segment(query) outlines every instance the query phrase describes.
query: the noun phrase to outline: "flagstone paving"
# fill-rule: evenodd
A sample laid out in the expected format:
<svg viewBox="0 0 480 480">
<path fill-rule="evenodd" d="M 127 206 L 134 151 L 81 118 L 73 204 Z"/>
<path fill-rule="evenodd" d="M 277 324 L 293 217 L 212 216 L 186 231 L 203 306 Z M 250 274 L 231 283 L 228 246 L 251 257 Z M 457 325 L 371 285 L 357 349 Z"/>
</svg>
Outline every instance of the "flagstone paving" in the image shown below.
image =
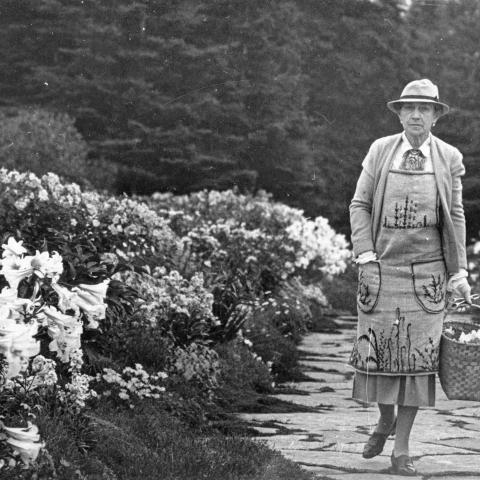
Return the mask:
<svg viewBox="0 0 480 480">
<path fill-rule="evenodd" d="M 361 453 L 365 442 L 375 426 L 378 417 L 375 405 L 366 405 L 351 399 L 352 370 L 346 365 L 354 334 L 353 323 L 350 327 L 344 325 L 335 333 L 312 333 L 305 338 L 300 346 L 304 372 L 312 380 L 291 384 L 294 388 L 308 394 L 279 394 L 277 398 L 310 407 L 315 411 L 298 413 L 244 414 L 240 416 L 258 431 L 257 439 L 266 443 L 314 474 L 320 479 L 341 480 L 387 480 L 400 478 L 389 473 L 390 457 L 394 441 L 388 438 L 383 454 L 369 460 L 363 459 Z M 449 401 L 445 396 L 437 379 L 437 399 L 435 408 L 421 408 L 411 434 L 411 454 L 418 472 L 417 478 L 425 480 L 439 478 L 443 480 L 480 480 L 480 402 Z"/>
</svg>

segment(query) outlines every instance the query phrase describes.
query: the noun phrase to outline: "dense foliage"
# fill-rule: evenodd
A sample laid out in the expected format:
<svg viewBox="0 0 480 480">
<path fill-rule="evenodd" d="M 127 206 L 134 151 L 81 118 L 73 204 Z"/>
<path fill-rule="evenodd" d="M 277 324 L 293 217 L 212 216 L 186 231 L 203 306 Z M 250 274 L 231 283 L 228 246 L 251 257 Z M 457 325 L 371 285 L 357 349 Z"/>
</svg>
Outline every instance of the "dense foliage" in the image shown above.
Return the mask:
<svg viewBox="0 0 480 480">
<path fill-rule="evenodd" d="M 99 165 L 93 177 L 120 191 L 149 194 L 155 191 L 192 192 L 206 188 L 221 190 L 237 186 L 242 191 L 264 189 L 274 194 L 275 198 L 304 209 L 309 216 L 325 215 L 337 230 L 348 232 L 346 211 L 364 153 L 375 138 L 398 131 L 398 121 L 385 109 L 385 102 L 398 96 L 404 84 L 414 78 L 429 77 L 439 85 L 442 98 L 455 108 L 434 129 L 438 135 L 463 150 L 469 177 L 465 181 L 465 203 L 470 236 L 478 234 L 478 165 L 479 92 L 479 32 L 480 6 L 476 0 L 450 0 L 431 2 L 396 0 L 281 0 L 274 2 L 203 0 L 136 1 L 4 0 L 0 6 L 0 105 L 20 109 L 35 106 L 70 115 L 91 149 L 89 160 Z M 0 150 L 4 156 L 11 142 L 4 134 Z M 114 160 L 115 169 L 102 161 Z"/>
</svg>

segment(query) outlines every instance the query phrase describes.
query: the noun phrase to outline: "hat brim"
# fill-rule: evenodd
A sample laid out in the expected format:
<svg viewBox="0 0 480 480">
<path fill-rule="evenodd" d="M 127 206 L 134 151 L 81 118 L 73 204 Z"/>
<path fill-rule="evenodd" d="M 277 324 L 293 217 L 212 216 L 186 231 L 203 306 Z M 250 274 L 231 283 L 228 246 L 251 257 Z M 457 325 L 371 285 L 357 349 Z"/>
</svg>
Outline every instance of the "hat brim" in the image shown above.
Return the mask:
<svg viewBox="0 0 480 480">
<path fill-rule="evenodd" d="M 441 115 L 445 115 L 449 112 L 450 108 L 447 104 L 440 102 L 428 99 L 422 98 L 416 98 L 412 98 L 404 99 L 400 99 L 388 102 L 387 103 L 387 107 L 393 112 L 397 114 L 399 109 L 403 103 L 429 103 L 441 107 L 442 111 Z"/>
</svg>

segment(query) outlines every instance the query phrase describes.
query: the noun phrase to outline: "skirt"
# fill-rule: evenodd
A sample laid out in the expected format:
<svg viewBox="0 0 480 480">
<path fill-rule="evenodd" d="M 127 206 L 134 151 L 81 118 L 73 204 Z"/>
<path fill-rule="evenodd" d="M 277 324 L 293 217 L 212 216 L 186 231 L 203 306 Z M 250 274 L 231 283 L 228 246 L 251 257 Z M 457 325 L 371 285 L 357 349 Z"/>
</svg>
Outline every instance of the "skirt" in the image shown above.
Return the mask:
<svg viewBox="0 0 480 480">
<path fill-rule="evenodd" d="M 414 376 L 392 376 L 369 374 L 368 375 L 362 372 L 356 371 L 354 379 L 352 397 L 357 400 L 367 403 L 373 402 L 378 403 L 417 407 L 423 406 L 432 407 L 435 405 L 435 374 L 420 375 Z"/>
</svg>

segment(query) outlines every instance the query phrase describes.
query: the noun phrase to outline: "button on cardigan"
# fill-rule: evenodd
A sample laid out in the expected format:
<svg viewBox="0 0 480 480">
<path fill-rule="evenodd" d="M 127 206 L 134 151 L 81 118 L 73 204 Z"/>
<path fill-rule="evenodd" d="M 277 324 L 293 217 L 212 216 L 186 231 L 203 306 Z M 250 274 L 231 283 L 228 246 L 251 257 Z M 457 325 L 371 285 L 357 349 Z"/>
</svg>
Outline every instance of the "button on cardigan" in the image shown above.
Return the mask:
<svg viewBox="0 0 480 480">
<path fill-rule="evenodd" d="M 350 205 L 350 219 L 352 234 L 352 243 L 355 256 L 370 250 L 375 250 L 375 245 L 381 223 L 381 215 L 387 177 L 396 151 L 401 142 L 402 133 L 377 139 L 371 146 L 362 164 L 363 169 L 358 180 L 355 193 Z M 462 268 L 467 269 L 465 242 L 466 238 L 464 210 L 462 200 L 462 188 L 461 177 L 465 172 L 462 160 L 462 155 L 459 150 L 431 134 L 431 154 L 436 182 L 440 199 L 441 215 L 442 246 L 448 273 L 455 274 Z"/>
</svg>

